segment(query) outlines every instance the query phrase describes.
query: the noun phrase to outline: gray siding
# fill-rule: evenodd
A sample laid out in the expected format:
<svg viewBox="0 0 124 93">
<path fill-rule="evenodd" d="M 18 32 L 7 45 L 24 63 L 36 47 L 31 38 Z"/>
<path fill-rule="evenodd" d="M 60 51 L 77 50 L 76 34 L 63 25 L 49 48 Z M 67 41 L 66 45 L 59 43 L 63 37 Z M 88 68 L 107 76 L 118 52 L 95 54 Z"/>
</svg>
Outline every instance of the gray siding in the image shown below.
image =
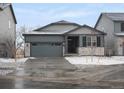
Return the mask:
<svg viewBox="0 0 124 93">
<path fill-rule="evenodd" d="M 7 7 L 3 9 L 5 10 L 0 11 L 0 43 L 6 43 L 6 40 L 10 40 L 11 43 L 14 43 L 12 44 L 13 46 L 16 39 L 16 24 L 14 20 L 10 6 Z M 12 56 L 12 52 L 11 51 L 6 49 L 8 57 L 11 57 Z"/>
<path fill-rule="evenodd" d="M 0 42 L 4 42 L 4 39 L 13 39 L 15 42 L 16 35 L 15 37 L 16 25 L 14 21 L 12 13 L 10 7 L 6 7 L 3 11 L 0 11 L 0 36 L 1 34 L 0 38 Z"/>
<path fill-rule="evenodd" d="M 63 42 L 64 41 L 64 37 L 62 36 L 25 36 L 25 42 Z"/>
<path fill-rule="evenodd" d="M 114 22 L 106 16 L 104 15 L 102 15 L 101 19 L 99 21 L 98 26 L 97 24 L 96 29 L 103 31 L 108 34 L 106 35 L 105 40 L 105 48 L 106 50 L 105 51 L 108 55 L 108 50 L 107 49 L 112 49 L 113 52 L 115 52 L 115 48 L 113 47 L 114 45 L 115 40 L 114 35 Z"/>
</svg>

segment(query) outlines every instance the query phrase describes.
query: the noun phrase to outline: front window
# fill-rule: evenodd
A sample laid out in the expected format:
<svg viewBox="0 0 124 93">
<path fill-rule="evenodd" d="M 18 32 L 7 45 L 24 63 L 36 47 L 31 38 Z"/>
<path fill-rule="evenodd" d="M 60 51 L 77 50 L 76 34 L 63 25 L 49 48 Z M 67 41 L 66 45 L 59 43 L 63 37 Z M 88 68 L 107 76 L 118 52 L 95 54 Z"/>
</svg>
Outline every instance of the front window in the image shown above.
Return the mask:
<svg viewBox="0 0 124 93">
<path fill-rule="evenodd" d="M 83 42 L 82 43 L 83 47 L 92 47 L 90 46 L 97 47 L 101 47 L 101 37 L 99 36 L 83 36 L 82 39 Z"/>
<path fill-rule="evenodd" d="M 121 23 L 121 31 L 124 32 L 124 23 Z"/>
<path fill-rule="evenodd" d="M 97 47 L 101 47 L 101 40 L 100 36 L 97 36 Z"/>
<path fill-rule="evenodd" d="M 87 46 L 91 46 L 91 36 L 87 36 Z"/>
<path fill-rule="evenodd" d="M 92 46 L 96 46 L 97 40 L 96 41 L 96 36 L 92 36 Z"/>
<path fill-rule="evenodd" d="M 83 47 L 86 47 L 86 36 L 83 36 Z"/>
</svg>

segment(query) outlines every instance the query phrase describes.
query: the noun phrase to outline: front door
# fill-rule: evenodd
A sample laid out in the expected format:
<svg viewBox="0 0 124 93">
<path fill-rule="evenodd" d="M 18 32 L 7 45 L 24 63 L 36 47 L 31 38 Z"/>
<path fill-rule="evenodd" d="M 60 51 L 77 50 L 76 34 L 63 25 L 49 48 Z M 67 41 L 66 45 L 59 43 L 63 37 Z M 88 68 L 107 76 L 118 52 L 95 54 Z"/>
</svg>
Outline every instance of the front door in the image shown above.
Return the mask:
<svg viewBox="0 0 124 93">
<path fill-rule="evenodd" d="M 77 49 L 79 45 L 79 37 L 77 36 L 69 36 L 68 39 L 68 53 L 77 53 Z"/>
</svg>

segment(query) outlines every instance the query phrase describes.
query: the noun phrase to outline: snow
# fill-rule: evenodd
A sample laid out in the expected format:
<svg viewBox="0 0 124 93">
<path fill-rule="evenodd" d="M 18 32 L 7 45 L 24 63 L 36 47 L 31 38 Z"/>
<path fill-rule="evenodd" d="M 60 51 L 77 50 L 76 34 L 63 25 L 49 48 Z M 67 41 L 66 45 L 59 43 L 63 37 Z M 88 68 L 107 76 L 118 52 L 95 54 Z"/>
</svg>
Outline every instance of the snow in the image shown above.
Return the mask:
<svg viewBox="0 0 124 93">
<path fill-rule="evenodd" d="M 14 60 L 16 59 L 8 58 L 0 58 L 0 68 L 16 68 L 18 66 L 16 65 L 24 64 L 28 58 L 21 58 Z"/>
<path fill-rule="evenodd" d="M 91 56 L 82 56 L 78 57 L 65 57 L 65 59 L 69 61 L 71 64 L 75 64 L 88 65 L 111 65 L 120 64 L 124 64 L 124 56 L 119 56 L 105 57 Z"/>
<path fill-rule="evenodd" d="M 10 73 L 15 72 L 13 71 L 19 67 L 17 66 L 21 66 L 20 65 L 25 63 L 26 62 L 28 58 L 19 58 L 15 60 L 16 59 L 8 58 L 0 58 L 0 76 L 6 75 Z"/>
<path fill-rule="evenodd" d="M 1 62 L 4 63 L 14 63 L 15 61 L 15 59 L 9 58 L 0 58 L 0 64 Z M 18 58 L 20 59 L 16 59 L 17 64 L 19 62 L 24 62 L 29 58 Z"/>
</svg>

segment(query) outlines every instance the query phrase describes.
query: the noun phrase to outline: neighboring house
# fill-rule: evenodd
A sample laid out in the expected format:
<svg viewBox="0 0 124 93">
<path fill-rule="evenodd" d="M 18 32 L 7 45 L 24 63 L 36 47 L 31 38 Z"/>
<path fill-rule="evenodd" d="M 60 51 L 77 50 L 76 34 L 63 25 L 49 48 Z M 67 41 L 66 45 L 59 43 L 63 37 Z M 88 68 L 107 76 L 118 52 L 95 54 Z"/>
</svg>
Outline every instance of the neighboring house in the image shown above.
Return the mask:
<svg viewBox="0 0 124 93">
<path fill-rule="evenodd" d="M 124 55 L 124 13 L 101 13 L 101 14 L 95 26 L 95 28 L 104 32 L 108 34 L 107 35 L 105 39 L 105 54 L 108 55 L 109 55 L 110 52 L 112 55 Z"/>
<path fill-rule="evenodd" d="M 76 23 L 74 23 L 62 20 L 63 21 L 60 21 L 46 25 L 47 26 L 42 27 L 30 32 L 26 33 L 23 34 L 25 38 L 25 57 L 30 57 L 28 56 L 35 57 L 61 57 L 63 56 L 76 54 L 77 55 L 104 55 L 104 36 L 107 34 L 99 30 L 96 30 L 96 29 L 89 26 L 85 25 L 82 26 Z"/>
<path fill-rule="evenodd" d="M 14 55 L 13 51 L 11 50 L 14 50 L 15 46 L 16 36 L 16 24 L 17 24 L 13 9 L 11 4 L 4 3 L 0 3 L 0 57 L 13 57 Z"/>
</svg>

